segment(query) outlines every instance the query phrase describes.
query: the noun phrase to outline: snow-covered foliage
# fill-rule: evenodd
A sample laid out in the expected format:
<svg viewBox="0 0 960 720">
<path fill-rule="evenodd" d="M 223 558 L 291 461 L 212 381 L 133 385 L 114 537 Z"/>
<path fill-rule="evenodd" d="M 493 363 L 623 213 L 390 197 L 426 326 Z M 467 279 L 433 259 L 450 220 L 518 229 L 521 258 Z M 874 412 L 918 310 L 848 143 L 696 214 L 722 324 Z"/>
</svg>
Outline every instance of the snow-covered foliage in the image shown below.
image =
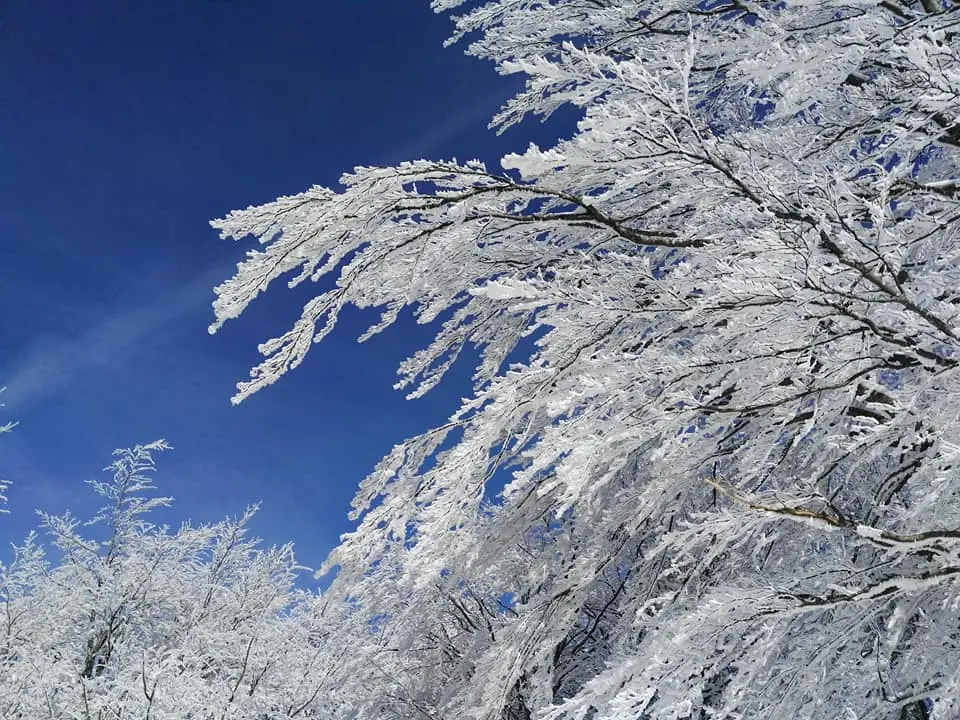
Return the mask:
<svg viewBox="0 0 960 720">
<path fill-rule="evenodd" d="M 261 244 L 217 290 L 215 330 L 239 314 L 275 279 L 292 274 L 291 285 L 337 275 L 333 288 L 316 294 L 290 331 L 260 346 L 265 359 L 239 387 L 237 402 L 278 379 L 332 330 L 343 307 L 381 308 L 383 318 L 363 336 L 386 330 L 409 305 L 420 322 L 438 322 L 435 342 L 402 364 L 398 386 L 417 396 L 435 386 L 466 346 L 480 348 L 474 392 L 446 424 L 395 447 L 363 483 L 354 503 L 358 524 L 327 561 L 340 569 L 331 591 L 370 619 L 383 669 L 355 699 L 354 717 L 515 718 L 950 718 L 960 712 L 960 375 L 960 106 L 959 7 L 948 0 L 753 1 L 733 0 L 433 0 L 438 11 L 459 9 L 455 36 L 503 72 L 526 75 L 526 87 L 495 118 L 501 128 L 570 104 L 583 110 L 576 134 L 548 149 L 531 146 L 492 171 L 479 162 L 417 161 L 386 168 L 357 167 L 336 190 L 319 187 L 216 220 L 223 237 L 256 236 Z M 521 363 L 513 351 L 534 346 Z"/>
<path fill-rule="evenodd" d="M 141 718 L 159 720 L 250 718 L 277 720 L 318 716 L 328 703 L 325 685 L 333 655 L 319 649 L 325 632 L 321 597 L 293 586 L 298 569 L 290 546 L 262 549 L 245 531 L 254 509 L 237 519 L 196 527 L 185 525 L 174 531 L 148 523 L 143 515 L 168 503 L 168 498 L 148 498 L 153 453 L 167 446 L 161 442 L 118 452 L 111 481 L 90 483 L 106 504 L 91 520 L 82 523 L 70 515 L 41 517 L 62 560 L 50 562 L 36 535 L 30 535 L 0 572 L 0 716 L 6 720 Z"/>
</svg>

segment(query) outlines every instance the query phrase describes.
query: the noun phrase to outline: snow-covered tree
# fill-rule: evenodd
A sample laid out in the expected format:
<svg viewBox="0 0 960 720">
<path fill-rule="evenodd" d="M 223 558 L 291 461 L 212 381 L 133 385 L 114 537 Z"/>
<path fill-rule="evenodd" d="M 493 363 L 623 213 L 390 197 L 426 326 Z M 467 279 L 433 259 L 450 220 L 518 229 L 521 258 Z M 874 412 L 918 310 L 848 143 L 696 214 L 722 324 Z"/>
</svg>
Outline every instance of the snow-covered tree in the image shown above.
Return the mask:
<svg viewBox="0 0 960 720">
<path fill-rule="evenodd" d="M 388 694 L 396 716 L 449 718 L 952 717 L 960 710 L 960 469 L 960 223 L 960 59 L 957 38 L 960 7 L 949 0 L 754 1 L 698 0 L 433 0 L 436 11 L 460 10 L 454 38 L 527 83 L 493 120 L 501 129 L 571 104 L 583 112 L 575 134 L 551 147 L 507 155 L 497 170 L 478 162 L 417 161 L 386 168 L 357 167 L 336 190 L 319 187 L 214 221 L 224 237 L 256 236 L 261 244 L 217 290 L 214 331 L 239 314 L 275 279 L 292 274 L 291 285 L 336 275 L 336 283 L 310 300 L 291 329 L 260 347 L 265 359 L 239 387 L 237 402 L 277 380 L 333 329 L 344 307 L 379 308 L 383 317 L 361 339 L 387 329 L 410 306 L 421 323 L 438 322 L 434 343 L 401 364 L 399 385 L 416 398 L 436 385 L 467 346 L 480 350 L 473 393 L 447 423 L 395 447 L 362 484 L 354 504 L 358 524 L 327 561 L 340 569 L 332 588 L 375 625 L 392 657 L 382 688 L 356 699 L 358 717 L 382 717 Z"/>
<path fill-rule="evenodd" d="M 130 717 L 159 720 L 250 718 L 277 720 L 334 715 L 324 710 L 337 694 L 325 686 L 335 654 L 328 657 L 321 597 L 293 585 L 298 569 L 290 546 L 262 549 L 246 534 L 253 508 L 239 518 L 197 527 L 185 525 L 175 531 L 148 523 L 144 514 L 168 504 L 169 498 L 150 497 L 153 454 L 167 446 L 160 442 L 118 452 L 110 481 L 90 483 L 106 504 L 92 519 L 82 523 L 69 514 L 41 516 L 56 548 L 57 563 L 49 561 L 36 535 L 29 536 L 0 570 L 0 717 L 11 720 L 67 719 L 100 720 Z"/>
</svg>

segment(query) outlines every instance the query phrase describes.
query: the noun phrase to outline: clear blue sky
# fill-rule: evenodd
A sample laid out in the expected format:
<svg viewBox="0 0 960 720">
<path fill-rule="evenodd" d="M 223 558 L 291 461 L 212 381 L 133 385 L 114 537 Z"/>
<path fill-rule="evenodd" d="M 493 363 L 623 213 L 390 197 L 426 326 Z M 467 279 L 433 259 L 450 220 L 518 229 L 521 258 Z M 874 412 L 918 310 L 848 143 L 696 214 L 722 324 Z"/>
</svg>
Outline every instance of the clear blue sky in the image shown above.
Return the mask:
<svg viewBox="0 0 960 720">
<path fill-rule="evenodd" d="M 444 388 L 416 402 L 391 389 L 397 363 L 427 339 L 430 331 L 408 322 L 363 346 L 354 341 L 364 322 L 354 314 L 293 375 L 235 409 L 228 403 L 234 385 L 257 359 L 256 344 L 287 328 L 306 296 L 278 288 L 216 336 L 208 336 L 213 286 L 227 277 L 246 247 L 219 240 L 206 222 L 230 210 L 335 181 L 343 171 L 359 164 L 387 164 L 423 157 L 493 160 L 549 131 L 533 124 L 498 138 L 485 128 L 489 118 L 518 85 L 457 48 L 443 49 L 450 19 L 432 15 L 427 0 L 171 0 L 161 2 L 13 0 L 0 7 L 0 383 L 8 385 L 2 417 L 21 421 L 14 433 L 0 438 L 0 476 L 12 481 L 9 516 L 0 517 L 0 541 L 19 539 L 36 524 L 32 509 L 90 511 L 92 498 L 82 481 L 97 476 L 113 448 L 166 437 L 176 448 L 161 458 L 157 484 L 177 501 L 167 520 L 214 521 L 260 499 L 264 505 L 254 530 L 271 544 L 294 540 L 302 563 L 316 567 L 348 525 L 346 515 L 355 486 L 393 444 L 445 419 L 466 389 L 470 369 L 460 367 Z"/>
</svg>

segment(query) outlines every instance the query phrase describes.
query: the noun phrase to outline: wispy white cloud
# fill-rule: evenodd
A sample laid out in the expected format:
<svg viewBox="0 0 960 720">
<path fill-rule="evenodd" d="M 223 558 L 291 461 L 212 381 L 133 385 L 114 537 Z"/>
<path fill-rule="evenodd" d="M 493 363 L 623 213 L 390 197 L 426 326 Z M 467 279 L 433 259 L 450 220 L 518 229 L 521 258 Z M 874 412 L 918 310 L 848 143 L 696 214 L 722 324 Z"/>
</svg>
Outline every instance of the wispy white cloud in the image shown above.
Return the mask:
<svg viewBox="0 0 960 720">
<path fill-rule="evenodd" d="M 425 134 L 404 144 L 390 155 L 389 162 L 399 162 L 423 158 L 435 151 L 437 148 L 463 132 L 490 121 L 510 94 L 502 87 L 498 87 L 495 91 L 485 94 L 458 111 L 426 129 Z"/>
<path fill-rule="evenodd" d="M 47 339 L 28 349 L 0 372 L 0 384 L 7 385 L 4 400 L 13 412 L 22 413 L 26 407 L 67 387 L 79 376 L 95 368 L 115 365 L 132 352 L 138 344 L 171 322 L 198 308 L 208 298 L 212 301 L 212 289 L 227 271 L 222 264 L 217 264 L 171 292 L 161 292 L 156 300 L 123 310 L 100 320 L 75 337 Z"/>
</svg>

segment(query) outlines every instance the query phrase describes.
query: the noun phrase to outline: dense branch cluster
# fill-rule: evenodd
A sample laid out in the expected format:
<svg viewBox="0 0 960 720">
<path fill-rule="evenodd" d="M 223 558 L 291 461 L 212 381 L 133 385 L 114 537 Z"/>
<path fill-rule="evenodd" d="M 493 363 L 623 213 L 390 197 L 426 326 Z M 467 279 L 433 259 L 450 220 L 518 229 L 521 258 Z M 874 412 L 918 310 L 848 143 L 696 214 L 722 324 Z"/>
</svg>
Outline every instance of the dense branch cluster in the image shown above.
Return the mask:
<svg viewBox="0 0 960 720">
<path fill-rule="evenodd" d="M 114 720 L 133 716 L 146 720 L 283 719 L 332 716 L 338 692 L 327 685 L 336 655 L 324 646 L 327 617 L 318 594 L 296 589 L 294 582 L 298 569 L 290 546 L 262 549 L 246 533 L 254 508 L 239 518 L 197 527 L 186 525 L 175 531 L 149 523 L 143 516 L 166 505 L 170 499 L 150 497 L 154 453 L 167 447 L 162 441 L 118 452 L 111 481 L 90 483 L 106 504 L 91 520 L 82 523 L 72 516 L 42 514 L 43 525 L 54 544 L 54 563 L 34 534 L 15 550 L 13 561 L 0 567 L 0 717 L 11 720 Z"/>
<path fill-rule="evenodd" d="M 474 163 L 416 161 L 389 168 L 356 168 L 337 191 L 319 187 L 215 221 L 224 237 L 256 236 L 262 244 L 217 291 L 215 326 L 237 316 L 275 279 L 293 272 L 292 284 L 336 275 L 334 287 L 314 296 L 290 331 L 260 347 L 266 359 L 239 388 L 238 402 L 298 365 L 349 305 L 383 311 L 364 338 L 390 327 L 406 307 L 439 327 L 433 343 L 403 363 L 398 386 L 417 396 L 435 386 L 466 346 L 480 349 L 474 392 L 446 424 L 395 447 L 362 485 L 355 502 L 357 525 L 327 562 L 340 568 L 331 590 L 372 623 L 363 667 L 351 666 L 372 688 L 356 699 L 356 717 L 492 718 L 952 717 L 960 692 L 957 577 L 960 572 L 960 382 L 959 63 L 953 2 L 782 1 L 498 0 L 481 4 L 434 0 L 436 10 L 462 9 L 455 36 L 503 72 L 525 74 L 527 87 L 495 118 L 501 128 L 572 103 L 584 113 L 571 139 L 504 158 L 500 172 Z"/>
</svg>

